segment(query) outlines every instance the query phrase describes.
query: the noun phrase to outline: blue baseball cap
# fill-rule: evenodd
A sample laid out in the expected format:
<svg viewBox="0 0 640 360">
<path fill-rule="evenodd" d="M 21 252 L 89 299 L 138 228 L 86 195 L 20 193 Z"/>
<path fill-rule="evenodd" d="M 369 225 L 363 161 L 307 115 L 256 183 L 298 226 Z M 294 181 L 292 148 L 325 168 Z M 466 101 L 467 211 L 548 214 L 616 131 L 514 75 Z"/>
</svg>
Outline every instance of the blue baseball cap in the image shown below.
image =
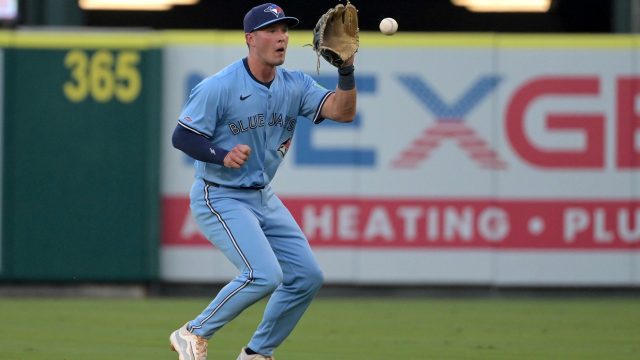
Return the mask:
<svg viewBox="0 0 640 360">
<path fill-rule="evenodd" d="M 253 8 L 246 13 L 243 24 L 245 33 L 249 33 L 260 29 L 274 23 L 282 21 L 286 23 L 290 28 L 296 26 L 300 21 L 294 17 L 287 17 L 281 7 L 272 3 L 264 3 L 266 4 L 259 5 Z"/>
</svg>

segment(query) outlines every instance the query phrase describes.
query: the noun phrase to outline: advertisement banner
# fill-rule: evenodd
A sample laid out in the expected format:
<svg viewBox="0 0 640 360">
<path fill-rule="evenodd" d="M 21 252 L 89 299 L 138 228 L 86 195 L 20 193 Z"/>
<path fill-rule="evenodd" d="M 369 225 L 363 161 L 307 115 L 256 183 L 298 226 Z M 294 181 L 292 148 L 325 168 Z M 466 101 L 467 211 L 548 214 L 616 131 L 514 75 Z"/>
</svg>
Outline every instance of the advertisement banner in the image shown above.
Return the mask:
<svg viewBox="0 0 640 360">
<path fill-rule="evenodd" d="M 629 37 L 588 38 L 484 35 L 471 39 L 460 36 L 435 35 L 429 41 L 398 37 L 394 41 L 364 37 L 356 62 L 358 105 L 356 121 L 345 125 L 329 121 L 313 126 L 308 119 L 298 118 L 293 144 L 272 185 L 289 208 L 310 241 L 330 283 L 413 284 L 570 285 L 640 285 L 640 215 L 638 177 L 640 154 L 636 133 L 640 117 L 636 99 L 640 89 L 636 39 Z M 165 48 L 165 95 L 162 165 L 163 223 L 162 276 L 165 280 L 226 281 L 237 272 L 200 233 L 188 210 L 188 193 L 193 177 L 192 160 L 170 146 L 170 138 L 182 105 L 194 84 L 247 53 L 242 41 L 236 47 L 224 44 L 212 46 L 174 45 Z M 336 70 L 324 62 L 317 73 L 315 53 L 294 43 L 289 46 L 285 67 L 305 71 L 328 89 L 336 87 Z"/>
</svg>

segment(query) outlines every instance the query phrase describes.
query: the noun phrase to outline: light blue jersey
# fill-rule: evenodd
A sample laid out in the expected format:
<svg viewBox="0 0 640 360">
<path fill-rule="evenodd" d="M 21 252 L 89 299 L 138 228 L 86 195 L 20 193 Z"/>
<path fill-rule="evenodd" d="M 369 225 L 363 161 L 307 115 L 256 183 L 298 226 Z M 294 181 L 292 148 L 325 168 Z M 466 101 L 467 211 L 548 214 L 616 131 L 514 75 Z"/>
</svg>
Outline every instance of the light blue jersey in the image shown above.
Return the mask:
<svg viewBox="0 0 640 360">
<path fill-rule="evenodd" d="M 217 184 L 235 187 L 247 187 L 266 186 L 271 182 L 291 143 L 298 116 L 303 116 L 317 123 L 321 120 L 320 111 L 324 102 L 332 92 L 322 87 L 309 76 L 299 71 L 289 71 L 280 67 L 276 67 L 276 75 L 270 86 L 255 79 L 251 73 L 246 58 L 233 63 L 214 75 L 205 79 L 194 88 L 178 120 L 180 125 L 204 136 L 211 141 L 213 147 L 230 150 L 237 144 L 246 144 L 253 150 L 247 161 L 240 169 L 227 168 L 221 165 L 199 161 L 195 162 L 196 176 Z"/>
</svg>

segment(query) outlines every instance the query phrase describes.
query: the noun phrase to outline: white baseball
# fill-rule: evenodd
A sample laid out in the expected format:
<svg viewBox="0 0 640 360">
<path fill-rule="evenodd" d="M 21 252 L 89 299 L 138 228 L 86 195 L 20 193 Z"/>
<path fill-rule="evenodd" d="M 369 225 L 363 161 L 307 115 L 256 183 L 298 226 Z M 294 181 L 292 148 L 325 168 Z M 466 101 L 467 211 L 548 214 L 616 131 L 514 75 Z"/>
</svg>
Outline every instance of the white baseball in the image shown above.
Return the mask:
<svg viewBox="0 0 640 360">
<path fill-rule="evenodd" d="M 386 35 L 393 35 L 398 29 L 398 24 L 396 20 L 392 18 L 388 17 L 389 18 L 385 18 L 379 23 L 379 28 L 382 33 Z"/>
</svg>

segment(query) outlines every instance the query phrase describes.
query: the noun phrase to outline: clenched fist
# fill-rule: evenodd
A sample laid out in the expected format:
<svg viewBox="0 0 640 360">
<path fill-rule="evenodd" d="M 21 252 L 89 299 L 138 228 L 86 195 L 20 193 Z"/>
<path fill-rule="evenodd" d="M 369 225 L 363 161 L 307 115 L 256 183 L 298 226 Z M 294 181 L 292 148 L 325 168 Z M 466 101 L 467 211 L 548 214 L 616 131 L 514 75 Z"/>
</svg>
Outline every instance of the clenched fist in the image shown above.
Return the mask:
<svg viewBox="0 0 640 360">
<path fill-rule="evenodd" d="M 251 148 L 247 145 L 243 144 L 238 144 L 225 156 L 224 161 L 224 166 L 230 168 L 239 168 L 246 162 L 249 157 L 251 152 Z"/>
</svg>

